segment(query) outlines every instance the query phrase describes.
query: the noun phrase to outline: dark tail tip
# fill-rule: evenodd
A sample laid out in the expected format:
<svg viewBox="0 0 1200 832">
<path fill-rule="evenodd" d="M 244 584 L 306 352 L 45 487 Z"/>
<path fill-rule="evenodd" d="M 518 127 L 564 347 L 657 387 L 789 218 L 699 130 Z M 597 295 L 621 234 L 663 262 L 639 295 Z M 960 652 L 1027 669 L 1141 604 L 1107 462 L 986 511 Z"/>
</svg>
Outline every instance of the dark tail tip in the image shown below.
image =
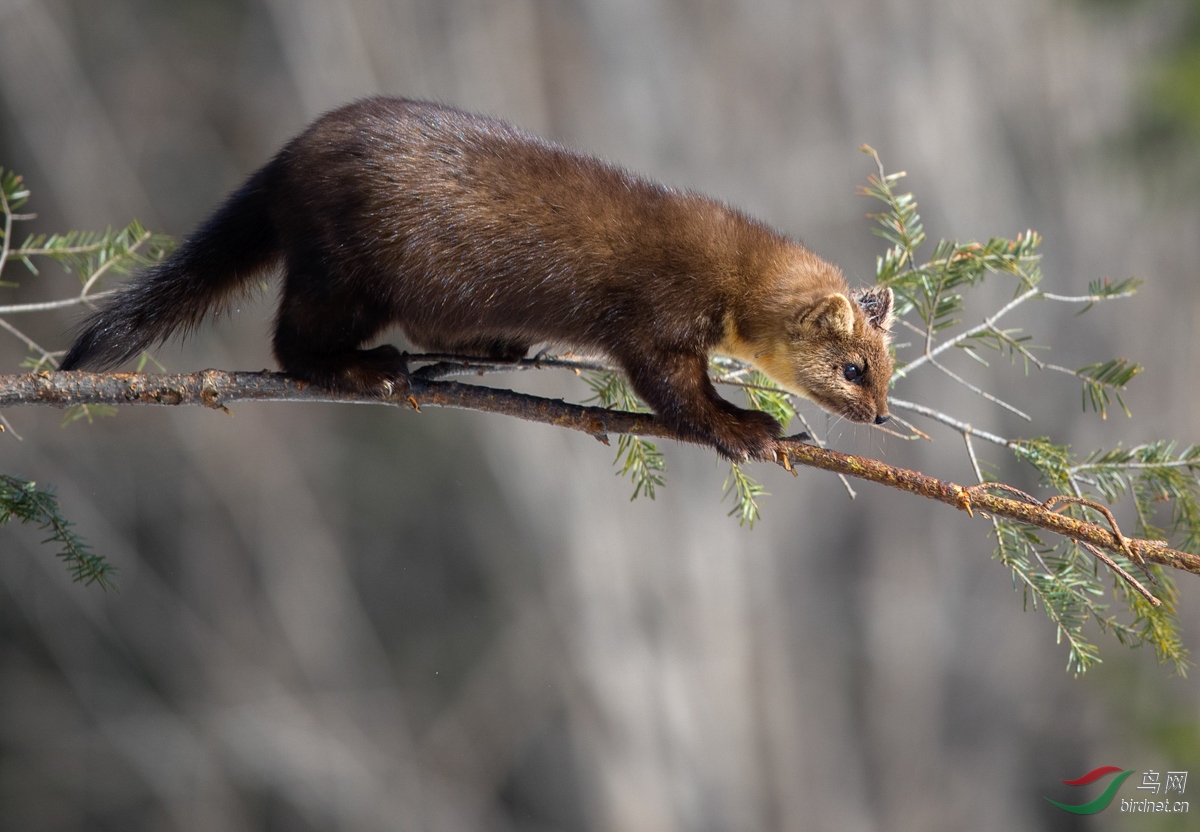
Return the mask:
<svg viewBox="0 0 1200 832">
<path fill-rule="evenodd" d="M 102 320 L 90 319 L 59 363 L 58 369 L 64 371 L 83 369 L 90 369 L 99 371 L 111 369 L 139 352 L 147 346 L 133 332 L 115 333 L 112 326 L 105 326 Z M 135 337 L 135 343 L 130 341 L 131 334 Z M 129 327 L 117 327 L 128 331 Z"/>
<path fill-rule="evenodd" d="M 75 341 L 58 366 L 63 370 L 85 369 L 109 370 L 175 333 L 196 327 L 210 310 L 218 309 L 227 296 L 278 258 L 278 240 L 270 219 L 270 206 L 274 183 L 282 163 L 277 158 L 252 176 L 203 225 L 168 258 L 122 288 L 106 305 L 83 321 Z"/>
<path fill-rule="evenodd" d="M 64 371 L 83 369 L 95 356 L 99 352 L 100 344 L 96 327 L 92 325 L 93 321 L 89 319 L 86 326 L 81 330 L 64 356 L 59 362 L 58 369 Z"/>
<path fill-rule="evenodd" d="M 95 336 L 90 332 L 84 332 L 77 338 L 63 358 L 59 362 L 58 369 L 64 371 L 74 370 L 82 368 L 90 356 L 95 350 Z"/>
<path fill-rule="evenodd" d="M 107 306 L 93 313 L 83 321 L 72 345 L 59 363 L 58 369 L 63 371 L 81 369 L 101 371 L 111 369 L 149 347 L 151 343 L 164 334 L 163 330 L 173 322 L 168 318 L 165 322 L 146 315 L 144 285 L 135 285 L 119 292 Z"/>
</svg>

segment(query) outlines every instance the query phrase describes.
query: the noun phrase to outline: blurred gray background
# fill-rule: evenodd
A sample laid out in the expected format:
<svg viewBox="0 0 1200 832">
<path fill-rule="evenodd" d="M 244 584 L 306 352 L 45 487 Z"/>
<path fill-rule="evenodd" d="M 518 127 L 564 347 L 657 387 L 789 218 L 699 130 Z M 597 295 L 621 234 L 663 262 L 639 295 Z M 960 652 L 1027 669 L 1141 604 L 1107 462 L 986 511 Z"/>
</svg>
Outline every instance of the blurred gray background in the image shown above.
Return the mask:
<svg viewBox="0 0 1200 832">
<path fill-rule="evenodd" d="M 1078 681 L 1063 671 L 1067 654 L 1041 610 L 1024 611 L 980 521 L 868 484 L 852 502 L 834 476 L 752 468 L 771 493 L 756 529 L 739 528 L 719 499 L 727 467 L 699 448 L 668 447 L 669 483 L 656 500 L 629 502 L 630 483 L 613 475 L 612 451 L 583 436 L 485 414 L 325 405 L 238 405 L 233 414 L 156 408 L 60 430 L 57 411 L 27 409 L 7 413 L 24 442 L 0 436 L 0 470 L 54 485 L 79 531 L 120 569 L 118 594 L 72 585 L 36 529 L 0 528 L 0 830 L 737 830 L 1184 829 L 1108 812 L 1089 819 L 1065 814 L 1043 801 L 1058 781 L 1099 766 L 1200 769 L 1197 684 L 1171 676 L 1147 654 L 1102 641 L 1105 666 Z M 1128 397 L 1136 419 L 1081 413 L 1076 386 L 1028 378 L 1002 360 L 973 377 L 1035 409 L 1033 431 L 954 386 L 918 381 L 904 396 L 948 409 L 984 428 L 1092 445 L 1197 436 L 1198 176 L 1186 147 L 1144 140 L 1146 78 L 1188 24 L 1187 4 L 1004 0 L 218 0 L 0 1 L 0 164 L 26 175 L 41 231 L 119 226 L 138 216 L 152 228 L 181 236 L 314 115 L 374 92 L 430 98 L 493 114 L 667 182 L 708 192 L 795 234 L 864 283 L 883 247 L 863 215 L 876 207 L 854 192 L 873 168 L 857 147 L 869 141 L 917 194 L 931 237 L 1044 234 L 1048 286 L 1077 295 L 1100 276 L 1148 278 L 1136 301 L 1075 318 L 1073 309 L 1039 309 L 1020 320 L 1069 367 L 1121 355 L 1148 365 Z M 170 370 L 269 367 L 270 293 L 158 356 Z M 909 444 L 808 411 L 836 445 L 965 483 L 972 478 L 959 436 L 935 431 L 936 442 Z M 78 284 L 50 267 L 3 293 L 2 302 L 63 297 Z M 73 315 L 21 320 L 48 348 L 65 348 Z M 1182 575 L 1184 635 L 1200 647 L 1200 582 Z M 587 397 L 575 379 L 517 379 L 529 388 Z M 1030 476 L 985 448 L 1005 476 L 1034 489 Z M 16 369 L 24 347 L 0 338 L 2 367 Z M 998 282 L 971 313 L 980 315 L 1009 290 Z"/>
</svg>

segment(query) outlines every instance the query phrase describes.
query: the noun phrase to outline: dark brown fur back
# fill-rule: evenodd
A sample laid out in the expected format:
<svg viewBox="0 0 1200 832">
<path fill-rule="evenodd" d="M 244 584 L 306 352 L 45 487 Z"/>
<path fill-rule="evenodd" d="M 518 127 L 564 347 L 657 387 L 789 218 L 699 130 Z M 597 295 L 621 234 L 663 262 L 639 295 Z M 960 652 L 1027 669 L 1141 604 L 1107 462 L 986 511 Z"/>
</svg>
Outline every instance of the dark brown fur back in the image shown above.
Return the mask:
<svg viewBox="0 0 1200 832">
<path fill-rule="evenodd" d="M 624 367 L 638 392 L 674 427 L 735 457 L 765 453 L 779 428 L 768 416 L 740 410 L 715 394 L 706 375 L 707 354 L 724 342 L 759 344 L 783 337 L 780 321 L 798 316 L 820 298 L 848 291 L 840 273 L 792 240 L 713 200 L 652 183 L 494 120 L 427 103 L 383 98 L 360 101 L 318 119 L 254 178 L 253 203 L 235 194 L 221 211 L 259 231 L 241 238 L 223 231 L 220 212 L 171 259 L 91 319 L 64 366 L 113 363 L 194 320 L 196 307 L 219 302 L 230 280 L 188 297 L 183 276 L 196 270 L 244 274 L 282 258 L 285 278 L 273 342 L 283 370 L 316 383 L 357 392 L 378 391 L 403 373 L 399 353 L 393 347 L 361 348 L 389 325 L 399 325 L 414 345 L 433 350 L 515 359 L 541 341 L 604 353 Z M 156 327 L 142 332 L 135 323 L 152 312 Z M 868 417 L 887 411 L 872 403 Z M 790 387 L 806 393 L 802 378 Z"/>
<path fill-rule="evenodd" d="M 715 344 L 723 335 L 724 296 L 743 265 L 740 253 L 760 257 L 791 245 L 771 230 L 711 201 L 646 182 L 592 158 L 574 153 L 497 121 L 412 102 L 375 99 L 340 110 L 320 120 L 282 151 L 285 173 L 274 219 L 288 250 L 330 256 L 322 266 L 350 283 L 311 287 L 315 293 L 366 298 L 389 309 L 417 345 L 442 348 L 464 339 L 558 340 L 607 351 L 640 333 L 701 348 Z M 381 283 L 380 274 L 404 278 Z"/>
</svg>

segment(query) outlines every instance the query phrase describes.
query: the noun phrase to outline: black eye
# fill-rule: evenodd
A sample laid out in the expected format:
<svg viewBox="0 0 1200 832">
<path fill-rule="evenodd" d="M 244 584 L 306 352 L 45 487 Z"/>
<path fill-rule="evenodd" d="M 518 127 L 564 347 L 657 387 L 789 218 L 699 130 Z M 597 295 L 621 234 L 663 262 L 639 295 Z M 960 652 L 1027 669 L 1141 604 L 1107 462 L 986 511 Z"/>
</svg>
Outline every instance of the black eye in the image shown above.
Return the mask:
<svg viewBox="0 0 1200 832">
<path fill-rule="evenodd" d="M 850 382 L 857 383 L 861 382 L 863 375 L 863 369 L 858 364 L 848 363 L 843 366 L 843 374 L 846 380 Z"/>
</svg>

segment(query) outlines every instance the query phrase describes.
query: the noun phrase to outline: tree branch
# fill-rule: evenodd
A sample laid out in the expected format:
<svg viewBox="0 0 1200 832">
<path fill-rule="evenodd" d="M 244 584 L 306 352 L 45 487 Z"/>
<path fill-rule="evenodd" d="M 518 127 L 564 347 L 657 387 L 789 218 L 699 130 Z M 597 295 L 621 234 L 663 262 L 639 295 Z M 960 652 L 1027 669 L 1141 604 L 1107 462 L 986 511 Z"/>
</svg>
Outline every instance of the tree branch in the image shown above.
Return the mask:
<svg viewBox="0 0 1200 832">
<path fill-rule="evenodd" d="M 0 375 L 0 407 L 27 405 L 200 405 L 225 411 L 228 404 L 245 401 L 308 401 L 403 405 L 414 407 L 449 407 L 497 413 L 588 433 L 606 443 L 609 434 L 631 434 L 687 441 L 648 414 L 610 410 L 496 388 L 412 376 L 408 386 L 387 397 L 365 397 L 333 392 L 274 373 L 207 370 L 190 374 L 152 375 L 123 373 L 43 372 L 20 375 Z M 823 449 L 791 437 L 777 440 L 774 461 L 791 471 L 794 464 L 822 469 L 891 487 L 949 505 L 973 515 L 976 511 L 1032 525 L 1095 547 L 1200 575 L 1200 556 L 1171 549 L 1160 541 L 1124 537 L 1119 531 L 1054 512 L 1039 504 L 988 493 L 987 488 L 1005 488 L 994 484 L 965 487 L 868 458 Z"/>
</svg>

